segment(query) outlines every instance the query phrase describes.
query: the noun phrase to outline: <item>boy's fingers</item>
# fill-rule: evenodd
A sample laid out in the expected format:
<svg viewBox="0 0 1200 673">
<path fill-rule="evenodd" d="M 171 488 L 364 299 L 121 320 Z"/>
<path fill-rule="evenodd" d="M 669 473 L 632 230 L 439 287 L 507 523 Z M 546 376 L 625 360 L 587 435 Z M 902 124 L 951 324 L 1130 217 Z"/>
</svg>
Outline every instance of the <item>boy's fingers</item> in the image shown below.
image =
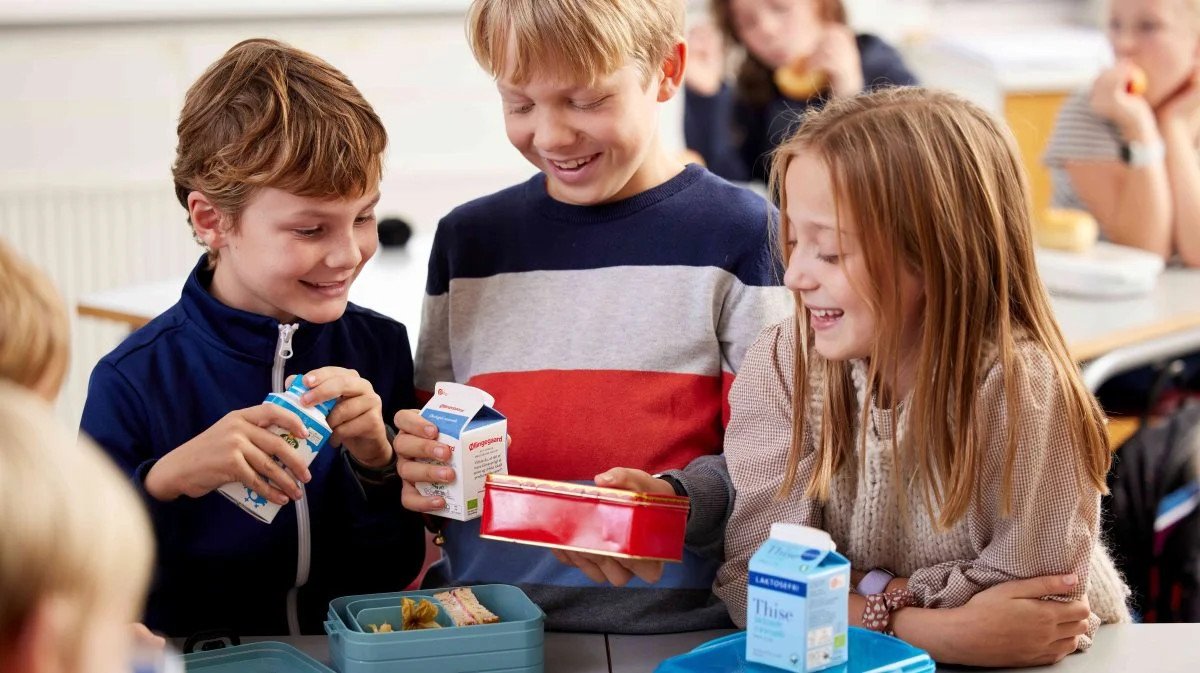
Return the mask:
<svg viewBox="0 0 1200 673">
<path fill-rule="evenodd" d="M 297 478 L 306 483 L 311 480 L 311 475 L 298 449 L 294 447 L 285 439 L 265 429 L 254 427 L 247 433 L 251 444 L 273 464 L 275 464 L 274 460 L 270 460 L 271 456 L 277 457 Z M 259 466 L 255 464 L 251 465 L 257 470 Z"/>
<path fill-rule="evenodd" d="M 393 424 L 399 433 L 430 439 L 436 439 L 439 433 L 436 425 L 424 419 L 417 410 L 398 410 L 393 419 Z"/>
<path fill-rule="evenodd" d="M 244 457 L 251 470 L 259 477 L 269 480 L 271 487 L 296 501 L 302 497 L 302 492 L 296 483 L 295 478 L 287 474 L 280 465 L 269 454 L 247 450 Z"/>
<path fill-rule="evenodd" d="M 283 505 L 289 501 L 289 497 L 285 493 L 268 482 L 272 473 L 276 473 L 275 478 L 280 480 L 275 483 L 289 483 L 277 465 L 267 466 L 266 462 L 273 462 L 268 459 L 264 460 L 256 456 L 247 456 L 238 472 L 242 472 L 240 481 L 259 495 L 276 504 Z M 268 476 L 261 475 L 258 470 L 268 471 Z M 250 463 L 259 463 L 254 466 Z"/>
<path fill-rule="evenodd" d="M 380 398 L 373 394 L 367 395 L 362 395 L 349 398 L 342 401 L 337 404 L 326 419 L 331 428 L 337 429 L 346 424 L 366 415 L 368 422 L 372 420 L 369 416 L 374 415 L 381 402 Z M 382 422 L 382 416 L 378 415 L 380 421 Z"/>
<path fill-rule="evenodd" d="M 397 465 L 398 474 L 404 480 L 411 483 L 451 483 L 457 478 L 453 469 L 448 467 L 413 461 L 400 461 Z"/>
<path fill-rule="evenodd" d="M 269 403 L 265 403 L 243 410 L 242 416 L 246 421 L 261 428 L 266 428 L 272 425 L 279 426 L 295 435 L 302 436 L 307 435 L 307 429 L 302 420 L 295 413 L 275 404 Z"/>
<path fill-rule="evenodd" d="M 422 496 L 413 484 L 406 481 L 402 487 L 402 506 L 410 511 L 424 513 L 442 509 L 445 505 L 444 499 L 437 497 L 428 497 Z"/>
<path fill-rule="evenodd" d="M 443 461 L 448 461 L 451 457 L 451 450 L 449 446 L 408 434 L 398 434 L 393 442 L 393 450 L 402 458 L 411 460 L 428 459 Z"/>
<path fill-rule="evenodd" d="M 357 372 L 345 368 L 330 366 L 326 366 L 312 370 L 304 374 L 303 382 L 310 390 L 326 380 L 351 374 L 357 378 Z"/>
<path fill-rule="evenodd" d="M 351 379 L 343 375 L 336 375 L 330 378 L 322 380 L 302 395 L 301 400 L 304 405 L 311 406 L 331 400 L 335 400 L 344 397 L 352 397 L 362 394 L 366 388 L 362 379 Z"/>
</svg>

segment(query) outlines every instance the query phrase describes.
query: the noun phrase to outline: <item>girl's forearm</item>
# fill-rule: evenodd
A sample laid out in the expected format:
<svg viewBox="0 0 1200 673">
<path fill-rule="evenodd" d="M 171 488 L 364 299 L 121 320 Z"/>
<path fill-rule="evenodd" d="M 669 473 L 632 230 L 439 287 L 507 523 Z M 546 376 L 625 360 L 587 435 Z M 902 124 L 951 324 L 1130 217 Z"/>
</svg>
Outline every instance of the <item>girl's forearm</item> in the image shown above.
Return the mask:
<svg viewBox="0 0 1200 673">
<path fill-rule="evenodd" d="M 1183 263 L 1188 266 L 1200 266 L 1200 161 L 1198 161 L 1195 135 L 1187 125 L 1180 122 L 1168 122 L 1163 124 L 1161 129 L 1166 150 L 1166 169 L 1171 190 L 1173 247 L 1178 252 Z"/>
</svg>

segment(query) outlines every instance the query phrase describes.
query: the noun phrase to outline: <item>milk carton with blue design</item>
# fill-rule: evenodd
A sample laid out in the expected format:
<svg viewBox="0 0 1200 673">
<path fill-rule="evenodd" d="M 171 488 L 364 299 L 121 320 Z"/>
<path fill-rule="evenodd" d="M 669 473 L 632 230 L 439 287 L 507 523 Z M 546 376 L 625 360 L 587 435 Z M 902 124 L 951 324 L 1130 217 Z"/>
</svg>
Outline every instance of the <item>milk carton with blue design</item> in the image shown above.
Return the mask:
<svg viewBox="0 0 1200 673">
<path fill-rule="evenodd" d="M 302 377 L 297 376 L 290 387 L 283 393 L 270 393 L 264 402 L 278 405 L 300 417 L 306 427 L 307 436 L 297 437 L 287 430 L 273 425 L 267 429 L 281 437 L 302 457 L 305 466 L 311 464 L 332 433 L 326 417 L 336 404 L 336 400 L 331 400 L 312 406 L 306 406 L 300 401 L 301 396 L 310 389 L 302 383 Z M 218 492 L 264 523 L 272 523 L 281 507 L 242 483 L 234 482 L 219 487 Z M 284 471 L 295 478 L 285 466 Z M 277 458 L 273 458 L 279 465 L 284 466 Z"/>
<path fill-rule="evenodd" d="M 438 427 L 439 433 L 437 441 L 451 448 L 451 460 L 445 463 L 434 460 L 422 461 L 434 464 L 447 465 L 455 471 L 456 479 L 449 483 L 416 483 L 420 495 L 428 497 L 440 496 L 445 500 L 446 506 L 429 514 L 466 522 L 482 515 L 481 505 L 485 482 L 489 474 L 507 474 L 507 418 L 494 409 L 495 399 L 483 390 L 453 382 L 438 382 L 435 387 L 435 394 L 423 408 L 420 415 Z"/>
<path fill-rule="evenodd" d="M 795 524 L 774 523 L 769 538 L 750 559 L 747 610 L 746 660 L 798 673 L 818 671 L 847 662 L 848 600 L 850 577 L 850 562 L 836 552 L 832 539 L 824 531 Z"/>
</svg>

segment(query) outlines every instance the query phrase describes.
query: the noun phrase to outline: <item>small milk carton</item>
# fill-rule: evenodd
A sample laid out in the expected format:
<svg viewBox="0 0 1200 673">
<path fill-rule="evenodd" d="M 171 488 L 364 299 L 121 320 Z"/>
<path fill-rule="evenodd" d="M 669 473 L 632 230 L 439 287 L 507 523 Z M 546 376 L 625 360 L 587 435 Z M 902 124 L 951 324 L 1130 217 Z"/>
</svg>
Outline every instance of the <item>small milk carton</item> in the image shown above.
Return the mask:
<svg viewBox="0 0 1200 673">
<path fill-rule="evenodd" d="M 264 402 L 278 405 L 300 417 L 307 430 L 307 435 L 298 437 L 278 426 L 272 425 L 268 430 L 284 439 L 291 448 L 298 452 L 306 466 L 311 464 L 332 434 L 327 418 L 338 400 L 329 400 L 313 406 L 305 406 L 300 397 L 309 390 L 299 375 L 284 393 L 270 393 Z M 251 488 L 240 482 L 232 482 L 221 486 L 217 491 L 262 522 L 271 524 L 282 507 L 271 501 Z M 294 476 L 285 466 L 284 471 L 294 480 Z M 277 464 L 284 466 L 278 458 L 271 457 Z"/>
<path fill-rule="evenodd" d="M 457 478 L 452 483 L 419 483 L 415 486 L 424 497 L 440 496 L 445 499 L 446 507 L 429 513 L 461 521 L 479 518 L 486 477 L 490 474 L 507 474 L 507 419 L 494 409 L 494 398 L 480 389 L 452 382 L 438 382 L 434 395 L 421 411 L 422 417 L 436 425 L 439 430 L 438 441 L 452 448 L 452 456 L 448 466 L 454 469 Z M 425 460 L 433 464 L 444 464 L 439 461 Z"/>
<path fill-rule="evenodd" d="M 828 534 L 820 530 L 794 524 L 774 523 L 769 538 L 750 559 L 747 610 L 746 660 L 800 673 L 822 670 L 847 662 L 848 600 L 850 577 L 850 562 L 834 550 L 835 546 Z"/>
</svg>

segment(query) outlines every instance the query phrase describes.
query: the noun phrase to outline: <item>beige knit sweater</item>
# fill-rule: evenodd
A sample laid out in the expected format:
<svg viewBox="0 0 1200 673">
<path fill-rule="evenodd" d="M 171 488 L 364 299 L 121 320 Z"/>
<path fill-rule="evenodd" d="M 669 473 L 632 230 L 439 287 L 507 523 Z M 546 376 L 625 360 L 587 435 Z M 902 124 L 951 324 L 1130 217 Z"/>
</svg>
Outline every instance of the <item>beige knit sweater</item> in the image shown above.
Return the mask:
<svg viewBox="0 0 1200 673">
<path fill-rule="evenodd" d="M 786 500 L 775 497 L 783 478 L 791 435 L 795 334 L 790 320 L 765 330 L 748 352 L 730 393 L 731 415 L 724 450 L 737 495 L 726 533 L 726 561 L 718 573 L 715 591 L 726 603 L 736 624 L 745 625 L 748 558 L 768 536 L 772 522 L 788 521 L 826 529 L 857 571 L 883 567 L 907 578 L 922 608 L 957 607 L 984 589 L 1013 579 L 1076 572 L 1094 613 L 1089 638 L 1081 638 L 1080 649 L 1088 647 L 1098 624 L 1131 621 L 1126 602 L 1129 593 L 1098 537 L 1100 496 L 1079 478 L 1083 469 L 1064 424 L 1057 422 L 1062 414 L 1047 355 L 1035 345 L 1023 342 L 1016 351 L 1028 370 L 1028 389 L 1020 396 L 1018 449 L 1013 476 L 1011 517 L 1002 517 L 1000 495 L 1006 447 L 1006 407 L 1003 377 L 998 364 L 990 369 L 978 394 L 977 409 L 987 414 L 987 427 L 994 429 L 971 511 L 947 531 L 938 531 L 915 487 L 902 494 L 894 487 L 892 433 L 903 433 L 904 416 L 897 423 L 889 410 L 872 407 L 865 449 L 857 458 L 866 464 L 846 464 L 834 478 L 829 501 L 823 505 L 802 496 L 815 465 L 814 438 L 820 435 L 822 389 L 819 377 L 810 379 L 811 398 L 796 491 Z M 853 364 L 860 411 L 865 397 L 865 363 Z"/>
</svg>

